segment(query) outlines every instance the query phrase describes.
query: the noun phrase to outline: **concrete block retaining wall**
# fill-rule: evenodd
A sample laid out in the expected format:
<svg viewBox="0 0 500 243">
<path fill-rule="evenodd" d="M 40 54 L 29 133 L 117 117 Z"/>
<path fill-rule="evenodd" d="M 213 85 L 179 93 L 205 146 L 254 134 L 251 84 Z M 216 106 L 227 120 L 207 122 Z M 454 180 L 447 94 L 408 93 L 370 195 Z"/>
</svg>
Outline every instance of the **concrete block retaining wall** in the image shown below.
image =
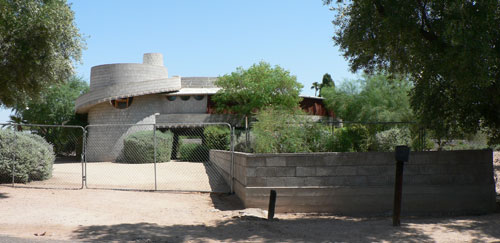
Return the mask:
<svg viewBox="0 0 500 243">
<path fill-rule="evenodd" d="M 394 153 L 378 152 L 356 153 L 308 153 L 286 154 L 253 154 L 234 152 L 234 191 L 244 203 L 245 207 L 256 207 L 267 209 L 270 189 L 275 189 L 278 195 L 276 212 L 328 212 L 347 215 L 390 215 L 392 210 L 395 170 Z M 495 210 L 495 189 L 493 175 L 492 152 L 488 150 L 474 151 L 412 152 L 404 170 L 403 202 L 402 215 L 451 214 L 465 214 L 488 213 Z M 231 152 L 211 150 L 210 159 L 222 172 L 227 182 L 231 184 Z"/>
</svg>

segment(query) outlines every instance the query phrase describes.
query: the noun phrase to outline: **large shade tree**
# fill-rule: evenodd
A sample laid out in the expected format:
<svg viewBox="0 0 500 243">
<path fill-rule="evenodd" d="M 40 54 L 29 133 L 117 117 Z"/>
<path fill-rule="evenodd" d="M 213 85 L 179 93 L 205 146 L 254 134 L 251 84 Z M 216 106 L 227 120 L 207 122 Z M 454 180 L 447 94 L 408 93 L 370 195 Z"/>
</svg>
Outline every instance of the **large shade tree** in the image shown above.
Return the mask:
<svg viewBox="0 0 500 243">
<path fill-rule="evenodd" d="M 443 132 L 451 132 L 456 129 L 471 133 L 483 128 L 490 136 L 490 142 L 500 142 L 500 2 L 496 0 L 475 1 L 469 0 L 450 1 L 432 0 L 399 1 L 387 0 L 362 0 L 340 1 L 324 0 L 325 4 L 331 4 L 336 16 L 333 22 L 337 29 L 333 39 L 349 62 L 353 71 L 362 70 L 369 72 L 383 69 L 393 73 L 407 74 L 414 82 L 414 88 L 411 93 L 411 104 L 416 114 L 424 124 Z"/>
<path fill-rule="evenodd" d="M 81 57 L 81 50 L 84 46 L 83 40 L 74 22 L 74 14 L 65 0 L 0 0 L 0 105 L 7 107 L 12 107 L 24 102 L 28 99 L 38 97 L 43 89 L 57 83 L 61 83 L 73 74 L 73 61 L 79 61 Z"/>
<path fill-rule="evenodd" d="M 248 116 L 257 111 L 263 108 L 272 107 L 277 107 L 280 109 L 294 109 L 298 107 L 300 100 L 299 93 L 302 87 L 303 87 L 290 72 L 277 65 L 273 67 L 269 64 L 265 62 L 261 62 L 246 69 L 240 67 L 234 72 L 225 75 L 218 78 L 215 84 L 221 88 L 213 97 L 219 112 L 227 111 L 242 115 Z"/>
</svg>

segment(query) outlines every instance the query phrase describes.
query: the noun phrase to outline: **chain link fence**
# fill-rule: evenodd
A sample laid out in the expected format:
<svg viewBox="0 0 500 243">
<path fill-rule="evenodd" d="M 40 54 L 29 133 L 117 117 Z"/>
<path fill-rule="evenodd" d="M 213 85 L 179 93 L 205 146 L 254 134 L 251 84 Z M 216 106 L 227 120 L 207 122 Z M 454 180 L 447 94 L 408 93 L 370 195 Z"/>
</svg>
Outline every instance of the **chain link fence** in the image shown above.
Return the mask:
<svg viewBox="0 0 500 243">
<path fill-rule="evenodd" d="M 212 163 L 209 158 L 209 150 L 222 150 L 231 151 L 232 145 L 231 125 L 224 123 L 203 123 L 201 124 L 158 124 L 158 130 L 166 134 L 171 134 L 173 138 L 171 162 L 165 163 L 157 164 L 157 170 L 158 190 L 165 190 L 200 191 L 215 192 L 229 192 L 230 190 L 217 166 Z"/>
<path fill-rule="evenodd" d="M 252 121 L 247 129 L 241 128 L 236 130 L 235 151 L 263 153 L 278 152 L 365 152 L 373 151 L 380 152 L 394 151 L 394 147 L 398 145 L 407 145 L 414 151 L 448 151 L 455 150 L 490 149 L 499 150 L 500 145 L 493 146 L 488 144 L 487 135 L 481 132 L 473 134 L 456 134 L 444 136 L 436 133 L 431 129 L 422 126 L 416 122 L 401 122 L 397 121 L 383 122 L 364 122 L 332 121 L 306 122 L 302 119 L 298 121 Z"/>
<path fill-rule="evenodd" d="M 90 125 L 85 128 L 87 132 L 85 158 L 85 184 L 87 188 L 119 189 L 130 190 L 167 190 L 221 192 L 228 192 L 229 189 L 217 170 L 209 160 L 209 150 L 214 149 L 231 150 L 231 126 L 227 124 L 131 124 L 129 125 Z"/>
<path fill-rule="evenodd" d="M 22 124 L 0 124 L 0 184 L 23 187 L 80 189 L 84 187 L 89 188 L 135 190 L 162 190 L 183 191 L 228 192 L 232 190 L 231 185 L 227 185 L 222 176 L 222 172 L 209 159 L 210 150 L 219 150 L 263 153 L 392 151 L 396 145 L 409 145 L 413 151 L 481 149 L 488 148 L 486 135 L 480 133 L 468 136 L 455 137 L 443 143 L 429 129 L 424 129 L 414 122 L 344 122 L 340 121 L 297 123 L 272 120 L 268 123 L 252 122 L 249 129 L 241 128 L 236 129 L 225 123 L 175 124 L 116 124 L 90 125 L 84 128 L 79 126 Z"/>
<path fill-rule="evenodd" d="M 415 122 L 358 122 L 336 121 L 310 121 L 305 123 L 303 119 L 298 122 L 294 121 L 287 122 L 273 121 L 261 122 L 257 121 L 251 122 L 249 128 L 236 130 L 235 151 L 264 153 L 273 152 L 346 152 L 389 151 L 393 151 L 395 146 L 400 145 L 406 145 L 411 147 L 413 151 L 422 151 L 435 149 L 432 139 L 428 134 L 428 130 L 420 126 Z"/>
<path fill-rule="evenodd" d="M 80 126 L 50 125 L 24 124 L 9 124 L 0 124 L 0 141 L 0 182 L 18 187 L 51 188 L 79 189 L 83 188 L 84 163 L 83 157 L 85 130 Z"/>
</svg>

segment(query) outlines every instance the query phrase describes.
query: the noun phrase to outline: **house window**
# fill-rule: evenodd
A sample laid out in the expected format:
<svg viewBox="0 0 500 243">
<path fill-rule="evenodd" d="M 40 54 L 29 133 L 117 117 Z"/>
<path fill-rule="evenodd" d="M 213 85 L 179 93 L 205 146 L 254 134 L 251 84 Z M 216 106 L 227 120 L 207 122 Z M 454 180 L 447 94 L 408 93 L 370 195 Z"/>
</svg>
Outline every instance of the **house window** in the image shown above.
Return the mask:
<svg viewBox="0 0 500 243">
<path fill-rule="evenodd" d="M 186 101 L 190 99 L 190 96 L 180 96 L 180 98 L 184 101 Z"/>
<path fill-rule="evenodd" d="M 119 109 L 125 109 L 129 107 L 132 103 L 133 99 L 133 97 L 130 97 L 126 98 L 122 98 L 114 100 L 111 100 L 110 102 L 113 107 Z"/>
<path fill-rule="evenodd" d="M 167 96 L 167 98 L 169 101 L 173 101 L 176 100 L 177 96 Z"/>
<path fill-rule="evenodd" d="M 199 100 L 197 101 L 203 100 L 204 96 L 202 95 L 197 95 L 193 96 L 195 98 L 193 99 Z"/>
</svg>

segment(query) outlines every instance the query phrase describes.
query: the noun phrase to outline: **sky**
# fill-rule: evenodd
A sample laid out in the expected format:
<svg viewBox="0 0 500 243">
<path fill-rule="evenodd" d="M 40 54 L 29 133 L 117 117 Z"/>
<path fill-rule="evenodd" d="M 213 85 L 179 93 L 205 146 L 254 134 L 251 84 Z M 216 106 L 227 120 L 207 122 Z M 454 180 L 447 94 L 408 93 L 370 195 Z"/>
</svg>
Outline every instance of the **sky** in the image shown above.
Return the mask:
<svg viewBox="0 0 500 243">
<path fill-rule="evenodd" d="M 321 82 L 323 74 L 329 73 L 337 84 L 346 79 L 354 79 L 358 76 L 350 72 L 347 62 L 333 42 L 334 27 L 331 22 L 334 16 L 332 11 L 319 0 L 263 0 L 241 1 L 219 0 L 213 1 L 191 0 L 146 0 L 142 1 L 122 0 L 75 0 L 69 2 L 75 14 L 75 22 L 86 40 L 86 48 L 83 52 L 81 62 L 76 65 L 75 73 L 89 83 L 91 67 L 102 64 L 117 63 L 141 63 L 143 54 L 151 52 L 163 53 L 164 63 L 168 70 L 169 76 L 177 75 L 185 77 L 198 76 L 208 76 L 215 77 L 230 73 L 238 67 L 249 68 L 252 64 L 263 61 L 286 68 L 304 86 L 301 95 L 314 95 L 314 90 L 310 89 L 313 82 Z M 7 121 L 10 111 L 0 109 L 0 123 Z"/>
</svg>

